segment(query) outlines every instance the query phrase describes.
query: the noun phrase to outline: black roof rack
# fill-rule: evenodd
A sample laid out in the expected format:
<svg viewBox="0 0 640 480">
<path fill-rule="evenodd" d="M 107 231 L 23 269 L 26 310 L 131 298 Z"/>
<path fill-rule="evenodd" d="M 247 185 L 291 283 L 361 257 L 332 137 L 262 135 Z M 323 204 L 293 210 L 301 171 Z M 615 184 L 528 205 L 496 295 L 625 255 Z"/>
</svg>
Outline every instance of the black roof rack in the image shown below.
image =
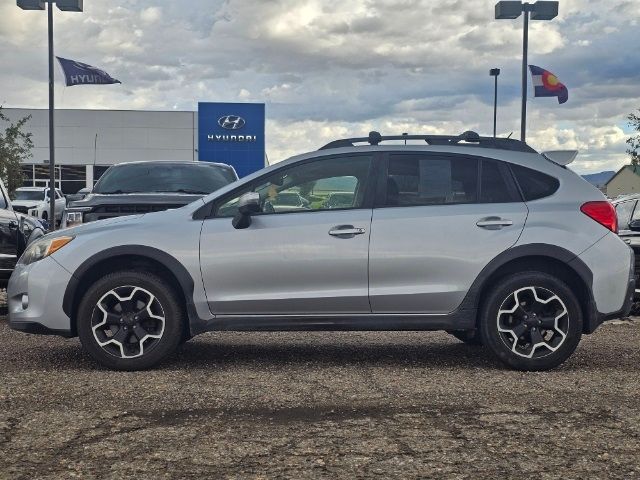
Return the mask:
<svg viewBox="0 0 640 480">
<path fill-rule="evenodd" d="M 466 131 L 458 136 L 436 135 L 400 135 L 382 136 L 379 132 L 371 131 L 368 137 L 348 138 L 336 140 L 329 143 L 319 149 L 322 150 L 345 147 L 353 147 L 355 143 L 367 142 L 371 145 L 377 145 L 381 142 L 391 140 L 423 140 L 429 145 L 468 146 L 472 146 L 524 152 L 537 153 L 535 150 L 524 142 L 515 139 L 505 138 L 481 137 L 478 133 L 471 131 Z"/>
</svg>

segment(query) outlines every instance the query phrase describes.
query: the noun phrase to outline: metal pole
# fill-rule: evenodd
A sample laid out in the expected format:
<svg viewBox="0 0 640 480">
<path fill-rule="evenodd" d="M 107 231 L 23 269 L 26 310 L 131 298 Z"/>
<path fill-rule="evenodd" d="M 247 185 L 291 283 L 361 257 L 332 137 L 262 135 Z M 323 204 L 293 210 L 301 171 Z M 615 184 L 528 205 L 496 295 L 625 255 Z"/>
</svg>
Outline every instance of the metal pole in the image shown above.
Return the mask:
<svg viewBox="0 0 640 480">
<path fill-rule="evenodd" d="M 528 47 L 528 34 L 529 12 L 530 3 L 523 4 L 524 18 L 523 41 L 522 77 L 522 96 L 521 119 L 521 141 L 525 143 L 526 131 L 526 113 L 527 91 L 527 79 Z"/>
<path fill-rule="evenodd" d="M 493 136 L 495 139 L 496 135 L 497 115 L 497 93 L 498 75 L 495 75 L 494 92 L 494 106 L 493 127 Z"/>
<path fill-rule="evenodd" d="M 53 12 L 54 0 L 48 0 L 48 44 L 49 78 L 49 149 L 50 153 L 49 164 L 49 188 L 50 210 L 49 223 L 50 221 L 50 230 L 55 230 L 56 227 L 55 222 L 55 143 L 54 136 L 55 132 L 54 127 L 54 68 L 53 63 L 54 59 L 53 38 Z"/>
</svg>

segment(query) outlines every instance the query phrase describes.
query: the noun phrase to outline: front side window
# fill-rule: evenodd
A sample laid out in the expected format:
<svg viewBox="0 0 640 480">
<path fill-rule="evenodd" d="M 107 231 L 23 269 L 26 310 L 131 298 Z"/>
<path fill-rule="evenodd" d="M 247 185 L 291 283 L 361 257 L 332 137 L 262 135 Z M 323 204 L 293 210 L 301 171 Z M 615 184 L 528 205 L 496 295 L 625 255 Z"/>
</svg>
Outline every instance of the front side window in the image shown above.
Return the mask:
<svg viewBox="0 0 640 480">
<path fill-rule="evenodd" d="M 331 157 L 289 167 L 261 179 L 232 194 L 230 197 L 224 198 L 214 207 L 215 217 L 227 217 L 236 215 L 239 198 L 244 194 L 252 191 L 260 194 L 262 213 L 266 214 L 337 209 L 361 208 L 364 202 L 365 190 L 371 164 L 371 156 L 359 156 Z"/>
<path fill-rule="evenodd" d="M 618 222 L 619 230 L 629 230 L 629 222 L 637 200 L 628 201 L 619 203 L 615 207 L 616 213 L 618 218 Z"/>
<path fill-rule="evenodd" d="M 451 157 L 425 156 L 413 154 L 398 154 L 390 156 L 387 178 L 385 206 L 417 206 L 468 203 L 474 203 L 477 199 L 478 169 L 478 159 L 463 157 Z"/>
</svg>

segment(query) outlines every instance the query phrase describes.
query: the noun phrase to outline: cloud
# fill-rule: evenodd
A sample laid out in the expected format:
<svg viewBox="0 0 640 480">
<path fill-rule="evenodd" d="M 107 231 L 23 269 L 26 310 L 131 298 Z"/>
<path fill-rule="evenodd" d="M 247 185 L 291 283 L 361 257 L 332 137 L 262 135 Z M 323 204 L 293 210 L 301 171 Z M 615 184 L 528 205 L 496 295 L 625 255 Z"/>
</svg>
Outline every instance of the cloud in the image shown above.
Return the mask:
<svg viewBox="0 0 640 480">
<path fill-rule="evenodd" d="M 493 20 L 494 0 L 467 2 L 460 0 L 272 0 L 254 3 L 238 0 L 192 0 L 188 3 L 165 0 L 115 0 L 108 2 L 86 2 L 83 14 L 55 11 L 56 54 L 99 66 L 122 81 L 122 85 L 66 88 L 57 80 L 56 94 L 60 108 L 195 109 L 198 101 L 254 101 L 267 103 L 269 157 L 275 160 L 319 146 L 337 137 L 364 134 L 371 128 L 387 133 L 418 132 L 457 133 L 471 128 L 488 134 L 492 127 L 492 83 L 487 70 L 500 66 L 498 128 L 502 134 L 519 133 L 520 89 L 521 21 Z M 529 98 L 528 141 L 536 148 L 580 148 L 583 152 L 575 163 L 577 170 L 590 171 L 616 167 L 626 161 L 623 125 L 627 114 L 640 106 L 640 67 L 638 25 L 640 14 L 636 1 L 610 0 L 604 8 L 600 0 L 563 0 L 559 17 L 550 22 L 531 21 L 529 62 L 548 68 L 570 87 L 570 101 L 561 106 L 552 98 Z M 0 54 L 5 61 L 0 76 L 0 102 L 6 106 L 46 108 L 46 16 L 41 12 L 23 12 L 11 2 L 0 3 Z"/>
</svg>

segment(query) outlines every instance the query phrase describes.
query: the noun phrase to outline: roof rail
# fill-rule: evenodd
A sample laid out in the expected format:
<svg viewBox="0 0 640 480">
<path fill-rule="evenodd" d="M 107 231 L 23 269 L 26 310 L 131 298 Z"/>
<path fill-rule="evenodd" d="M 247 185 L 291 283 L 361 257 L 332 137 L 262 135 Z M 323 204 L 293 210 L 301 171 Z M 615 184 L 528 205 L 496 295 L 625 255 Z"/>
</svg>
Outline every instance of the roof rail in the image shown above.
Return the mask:
<svg viewBox="0 0 640 480">
<path fill-rule="evenodd" d="M 535 150 L 524 142 L 518 140 L 507 138 L 481 137 L 478 133 L 471 131 L 466 131 L 461 134 L 456 136 L 440 135 L 400 135 L 382 136 L 379 132 L 371 131 L 368 137 L 345 138 L 333 141 L 320 148 L 322 150 L 345 147 L 354 147 L 356 143 L 361 143 L 366 142 L 370 145 L 377 145 L 384 141 L 393 140 L 423 140 L 429 145 L 467 146 L 473 146 L 523 152 L 537 153 Z"/>
</svg>

